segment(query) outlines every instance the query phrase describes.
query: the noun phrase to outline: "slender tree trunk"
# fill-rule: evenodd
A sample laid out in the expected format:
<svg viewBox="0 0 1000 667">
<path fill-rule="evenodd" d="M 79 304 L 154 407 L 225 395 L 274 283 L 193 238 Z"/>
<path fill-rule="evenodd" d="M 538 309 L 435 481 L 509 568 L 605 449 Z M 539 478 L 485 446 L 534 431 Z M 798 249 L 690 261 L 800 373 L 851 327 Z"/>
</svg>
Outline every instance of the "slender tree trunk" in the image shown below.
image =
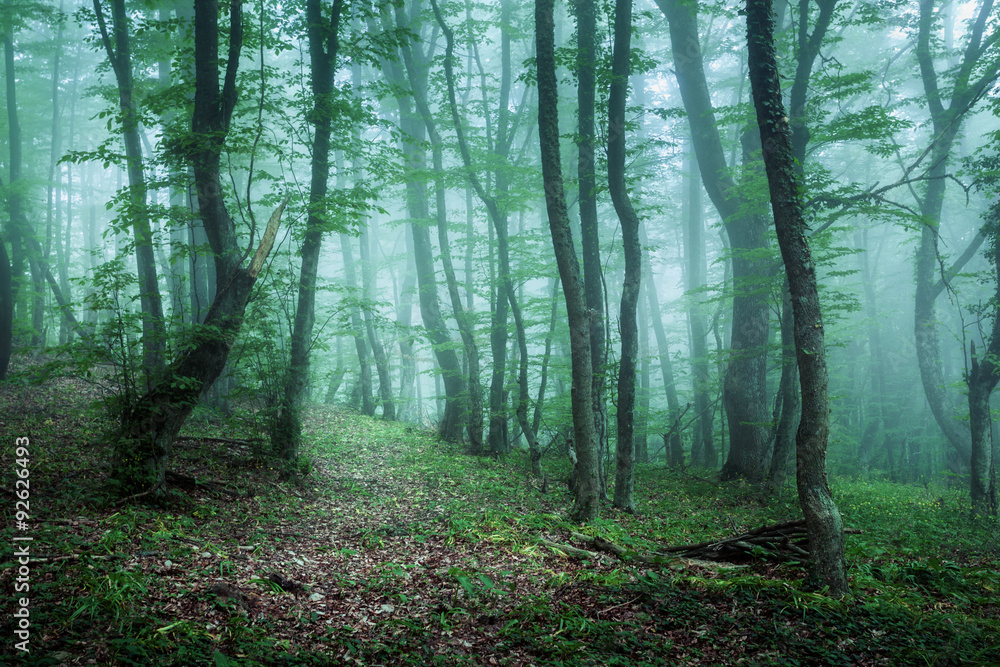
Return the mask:
<svg viewBox="0 0 1000 667">
<path fill-rule="evenodd" d="M 297 459 L 302 437 L 301 407 L 309 377 L 310 352 L 315 318 L 315 297 L 319 260 L 323 234 L 328 224 L 325 216 L 330 167 L 330 140 L 334 109 L 333 101 L 335 65 L 339 43 L 338 34 L 342 1 L 334 0 L 329 19 L 323 17 L 321 0 L 306 0 L 307 31 L 311 72 L 312 112 L 310 117 L 315 127 L 313 137 L 308 215 L 301 250 L 301 263 L 296 307 L 290 339 L 290 358 L 272 440 L 275 453 L 285 461 L 293 462 Z"/>
<path fill-rule="evenodd" d="M 373 416 L 375 412 L 375 405 L 372 397 L 373 393 L 370 356 L 360 307 L 356 301 L 350 308 L 350 320 L 359 366 L 359 389 L 361 401 L 361 410 L 366 415 Z M 350 292 L 355 292 L 358 286 L 351 239 L 352 237 L 346 234 L 339 234 L 340 244 L 344 269 L 346 289 Z"/>
<path fill-rule="evenodd" d="M 153 247 L 153 234 L 147 202 L 147 190 L 139 129 L 140 118 L 134 98 L 129 22 L 124 0 L 112 0 L 112 34 L 108 33 L 100 0 L 94 0 L 94 6 L 105 49 L 117 80 L 130 195 L 130 208 L 126 217 L 132 219 L 137 267 L 138 268 L 143 331 L 143 364 L 147 377 L 147 388 L 152 388 L 157 373 L 164 368 L 165 361 L 166 332 Z"/>
<path fill-rule="evenodd" d="M 640 221 L 632 205 L 625 181 L 626 135 L 625 112 L 628 93 L 628 78 L 630 67 L 630 45 L 632 25 L 632 0 L 617 0 L 615 6 L 614 31 L 614 49 L 612 59 L 612 75 L 608 106 L 609 125 L 608 136 L 608 167 L 609 191 L 621 225 L 625 264 L 619 319 L 621 346 L 618 386 L 616 479 L 614 506 L 629 512 L 635 512 L 634 487 L 634 421 L 636 372 L 638 352 L 637 306 L 640 293 L 642 256 L 639 234 Z"/>
<path fill-rule="evenodd" d="M 693 463 L 714 469 L 718 464 L 718 456 L 715 448 L 710 394 L 711 386 L 707 340 L 707 319 L 700 295 L 696 292 L 706 285 L 707 263 L 701 197 L 702 185 L 697 173 L 698 169 L 696 156 L 691 151 L 688 155 L 687 174 L 688 195 L 685 199 L 687 211 L 684 239 L 685 270 L 684 276 L 688 302 L 687 312 L 689 327 L 693 388 L 693 400 L 696 419 L 691 449 Z"/>
<path fill-rule="evenodd" d="M 558 301 L 559 283 L 558 279 L 552 279 L 550 289 L 552 293 L 549 323 L 549 329 L 546 336 L 541 364 L 538 392 L 532 419 L 532 430 L 537 436 L 541 423 L 542 408 L 544 401 L 548 378 L 548 371 L 551 354 L 553 338 L 558 310 Z"/>
<path fill-rule="evenodd" d="M 935 19 L 935 0 L 920 0 L 917 41 L 915 51 L 934 134 L 934 143 L 928 156 L 929 164 L 927 186 L 919 207 L 923 222 L 916 258 L 916 280 L 914 326 L 918 364 L 925 395 L 934 418 L 958 456 L 959 463 L 954 472 L 959 472 L 971 458 L 970 434 L 956 418 L 954 405 L 947 392 L 941 366 L 940 347 L 934 311 L 936 299 L 944 289 L 943 279 L 937 280 L 939 226 L 942 219 L 949 156 L 965 115 L 988 86 L 992 86 L 1000 69 L 1000 60 L 992 58 L 988 61 L 983 57 L 992 46 L 993 39 L 984 40 L 994 3 L 990 0 L 983 0 L 970 27 L 962 61 L 948 72 L 953 78 L 948 87 L 951 93 L 946 105 L 934 65 L 932 48 Z"/>
<path fill-rule="evenodd" d="M 649 327 L 648 307 L 646 307 L 644 299 L 640 298 L 638 304 L 638 325 L 639 339 L 638 343 L 639 357 L 639 382 L 637 395 L 639 404 L 636 416 L 635 439 L 635 458 L 637 463 L 648 463 L 648 432 L 650 401 Z"/>
<path fill-rule="evenodd" d="M 414 101 L 431 139 L 433 164 L 435 177 L 436 217 L 440 250 L 449 296 L 463 342 L 468 379 L 468 398 L 466 428 L 469 438 L 470 452 L 476 456 L 484 451 L 483 434 L 483 401 L 479 352 L 470 311 L 463 306 L 452 261 L 448 229 L 443 143 L 431 113 L 427 98 L 427 77 L 429 62 L 414 63 L 413 50 L 407 43 L 401 49 L 409 81 L 414 94 Z M 396 8 L 397 25 L 403 26 L 407 23 L 401 5 Z"/>
<path fill-rule="evenodd" d="M 768 479 L 768 486 L 772 489 L 779 489 L 784 486 L 788 465 L 795 450 L 795 436 L 800 419 L 801 400 L 797 366 L 793 316 L 791 298 L 786 279 L 782 300 L 781 325 L 782 369 L 777 398 L 777 412 L 774 416 L 775 422 L 775 441 Z"/>
<path fill-rule="evenodd" d="M 536 57 L 539 117 L 539 135 L 546 205 L 554 250 L 565 297 L 569 322 L 572 369 L 571 399 L 574 427 L 574 446 L 577 456 L 575 468 L 575 503 L 572 515 L 575 520 L 584 522 L 596 519 L 599 514 L 598 496 L 599 492 L 597 446 L 592 400 L 593 372 L 591 366 L 590 335 L 590 315 L 587 309 L 581 272 L 574 246 L 565 197 L 559 149 L 558 112 L 558 85 L 556 74 L 554 34 L 554 0 L 535 0 L 536 40 Z"/>
<path fill-rule="evenodd" d="M 13 346 L 13 329 L 14 309 L 12 275 L 10 259 L 7 252 L 5 239 L 0 236 L 0 382 L 6 379 Z"/>
<path fill-rule="evenodd" d="M 397 417 L 400 421 L 407 421 L 416 416 L 415 390 L 416 366 L 414 347 L 415 338 L 411 332 L 413 294 L 416 283 L 416 272 L 412 249 L 412 236 L 409 226 L 403 230 L 404 242 L 406 247 L 404 272 L 396 305 L 396 318 L 400 331 L 399 338 L 400 360 L 400 391 L 398 404 Z"/>
<path fill-rule="evenodd" d="M 597 49 L 596 4 L 594 0 L 577 0 L 574 4 L 577 18 L 578 118 L 577 144 L 578 150 L 578 201 L 580 216 L 584 285 L 587 307 L 591 314 L 590 333 L 591 364 L 594 375 L 592 396 L 595 424 L 600 451 L 606 451 L 608 439 L 608 421 L 605 397 L 607 378 L 607 356 L 604 315 L 605 311 L 598 213 L 595 150 L 596 143 L 595 124 Z"/>
<path fill-rule="evenodd" d="M 498 455 L 508 453 L 510 446 L 507 436 L 506 393 L 505 388 L 508 333 L 508 312 L 519 309 L 510 276 L 508 217 L 506 209 L 501 203 L 509 188 L 508 177 L 502 168 L 496 171 L 494 177 L 495 195 L 489 196 L 473 168 L 471 156 L 458 107 L 454 69 L 454 34 L 444 20 L 435 0 L 431 0 L 437 21 L 446 38 L 447 50 L 444 62 L 450 109 L 467 178 L 473 190 L 486 207 L 496 235 L 497 263 L 497 293 L 491 326 L 492 374 L 490 392 L 490 416 L 487 445 L 491 452 Z M 511 54 L 510 31 L 501 30 L 501 78 L 498 111 L 497 135 L 493 152 L 498 162 L 505 163 L 508 159 L 512 137 L 511 125 L 509 119 L 509 102 L 511 82 Z M 512 9 L 510 0 L 502 0 L 500 4 L 501 25 L 509 27 Z"/>
<path fill-rule="evenodd" d="M 848 595 L 842 518 L 830 491 L 826 476 L 826 451 L 829 432 L 829 398 L 823 327 L 815 271 L 806 235 L 800 176 L 796 173 L 792 152 L 791 131 L 782 99 L 774 47 L 772 0 L 746 0 L 749 74 L 762 144 L 776 231 L 789 283 L 794 315 L 794 333 L 802 393 L 802 414 L 797 435 L 797 477 L 799 498 L 808 528 L 814 577 L 834 596 Z"/>
<path fill-rule="evenodd" d="M 662 317 L 655 284 L 653 280 L 648 257 L 643 250 L 644 260 L 642 268 L 646 280 L 643 285 L 649 309 L 650 318 L 657 346 L 657 357 L 659 361 L 664 390 L 667 401 L 670 425 L 675 424 L 680 416 L 680 404 L 677 392 L 669 346 L 662 321 Z M 668 463 L 671 467 L 683 467 L 684 457 L 682 437 L 679 428 L 671 430 L 666 452 Z M 697 465 L 707 465 L 704 451 L 702 458 L 691 461 Z"/>
</svg>

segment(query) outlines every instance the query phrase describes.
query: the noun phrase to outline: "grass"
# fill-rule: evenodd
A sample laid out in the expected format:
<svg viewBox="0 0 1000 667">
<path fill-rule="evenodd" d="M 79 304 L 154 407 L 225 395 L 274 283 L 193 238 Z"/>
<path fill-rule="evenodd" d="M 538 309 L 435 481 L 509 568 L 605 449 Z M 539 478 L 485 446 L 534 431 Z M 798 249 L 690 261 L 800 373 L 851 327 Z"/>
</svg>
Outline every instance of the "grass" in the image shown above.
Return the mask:
<svg viewBox="0 0 1000 667">
<path fill-rule="evenodd" d="M 586 563 L 538 545 L 538 535 L 568 543 L 570 530 L 600 535 L 640 550 L 707 539 L 799 516 L 791 489 L 767 500 L 743 484 L 717 485 L 655 466 L 640 467 L 635 484 L 641 512 L 635 516 L 604 508 L 601 520 L 582 528 L 565 521 L 570 499 L 560 483 L 542 496 L 516 453 L 504 461 L 471 457 L 419 428 L 367 418 L 345 410 L 316 408 L 306 420 L 310 473 L 289 484 L 254 452 L 197 438 L 221 433 L 219 424 L 196 422 L 176 450 L 172 469 L 200 479 L 227 481 L 239 496 L 198 487 L 178 494 L 165 506 L 120 505 L 103 487 L 109 450 L 100 440 L 101 419 L 72 407 L 85 396 L 57 384 L 40 388 L 0 387 L 0 410 L 19 416 L 5 430 L 4 448 L 13 435 L 29 433 L 32 443 L 32 553 L 43 560 L 31 564 L 31 654 L 17 656 L 24 664 L 203 665 L 723 665 L 982 665 L 1000 660 L 1000 584 L 997 523 L 969 521 L 963 492 L 862 480 L 832 480 L 847 525 L 863 532 L 847 538 L 853 598 L 835 601 L 805 587 L 803 568 L 762 561 L 727 570 L 676 558 L 654 569 L 605 557 Z M 565 463 L 545 460 L 550 481 L 565 478 Z M 237 588 L 244 597 L 235 601 L 213 592 L 222 583 Z M 4 449 L 4 488 L 12 488 L 11 452 Z M 287 591 L 271 577 L 275 572 L 304 589 Z M 4 589 L 12 591 L 12 561 L 2 566 Z M 10 639 L 0 649 L 0 662 L 15 657 Z M 2 635 L 12 637 L 11 617 L 4 616 Z M 10 520 L 3 538 L 11 544 Z"/>
</svg>

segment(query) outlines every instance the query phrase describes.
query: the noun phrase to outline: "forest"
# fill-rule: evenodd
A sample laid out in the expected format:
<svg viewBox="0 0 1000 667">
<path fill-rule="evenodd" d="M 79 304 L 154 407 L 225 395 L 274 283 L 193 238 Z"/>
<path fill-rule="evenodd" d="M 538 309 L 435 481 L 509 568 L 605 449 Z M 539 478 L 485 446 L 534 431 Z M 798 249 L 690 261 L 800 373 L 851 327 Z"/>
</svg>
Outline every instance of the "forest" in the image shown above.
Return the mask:
<svg viewBox="0 0 1000 667">
<path fill-rule="evenodd" d="M 1000 370 L 1000 11 L 993 0 L 494 0 L 0 0 L 4 87 L 0 139 L 0 444 L 3 462 L 3 661 L 42 665 L 405 665 L 980 665 L 1000 661 L 1000 538 L 994 421 Z"/>
</svg>

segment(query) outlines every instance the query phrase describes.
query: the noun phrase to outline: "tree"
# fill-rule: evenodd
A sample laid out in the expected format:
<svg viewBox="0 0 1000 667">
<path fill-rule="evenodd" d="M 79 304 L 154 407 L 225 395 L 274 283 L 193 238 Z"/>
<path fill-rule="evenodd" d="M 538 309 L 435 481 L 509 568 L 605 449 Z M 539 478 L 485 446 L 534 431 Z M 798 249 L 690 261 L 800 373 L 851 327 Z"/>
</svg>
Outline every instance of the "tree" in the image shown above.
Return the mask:
<svg viewBox="0 0 1000 667">
<path fill-rule="evenodd" d="M 730 433 L 730 453 L 721 473 L 723 480 L 742 477 L 754 482 L 763 482 L 769 470 L 770 442 L 767 425 L 766 349 L 769 327 L 768 303 L 760 280 L 770 278 L 773 268 L 766 255 L 768 220 L 754 210 L 730 175 L 708 86 L 698 33 L 697 5 L 679 0 L 656 0 L 668 21 L 677 82 L 691 129 L 693 145 L 705 189 L 723 221 L 729 239 L 733 276 L 732 334 L 723 392 Z M 755 142 L 755 130 L 744 131 L 744 164 L 750 162 Z"/>
<path fill-rule="evenodd" d="M 406 184 L 405 196 L 413 244 L 413 254 L 417 277 L 418 299 L 422 318 L 430 344 L 441 371 L 445 393 L 445 407 L 438 431 L 445 440 L 460 441 L 468 407 L 465 382 L 459 360 L 440 309 L 432 243 L 426 221 L 430 218 L 426 175 L 426 128 L 419 113 L 415 113 L 410 94 L 404 93 L 406 77 L 396 61 L 383 60 L 383 68 L 393 85 L 395 97 L 399 110 L 400 141 L 403 153 Z M 406 25 L 398 27 L 409 29 L 413 18 L 405 17 Z"/>
<path fill-rule="evenodd" d="M 594 376 L 592 387 L 592 399 L 599 452 L 604 453 L 608 438 L 607 412 L 605 398 L 607 353 L 605 337 L 603 273 L 601 259 L 595 153 L 596 138 L 595 134 L 596 78 L 598 60 L 597 45 L 596 4 L 594 0 L 575 0 L 577 22 L 578 122 L 577 138 L 578 156 L 577 172 L 578 180 L 578 201 L 581 229 L 581 244 L 584 287 L 587 307 L 591 314 L 590 327 L 591 366 Z"/>
<path fill-rule="evenodd" d="M 929 150 L 926 189 L 919 203 L 921 222 L 920 242 L 916 254 L 916 281 L 914 323 L 917 358 L 924 392 L 933 416 L 963 463 L 971 458 L 970 433 L 954 417 L 941 368 L 940 347 L 935 319 L 935 301 L 945 289 L 949 274 L 936 279 L 939 257 L 939 240 L 950 155 L 964 118 L 1000 73 L 1000 58 L 993 47 L 1000 41 L 1000 32 L 988 30 L 994 6 L 993 0 L 984 0 L 976 13 L 961 60 L 955 67 L 949 66 L 946 85 L 936 70 L 932 50 L 936 0 L 919 0 L 918 34 L 915 52 L 934 134 Z"/>
<path fill-rule="evenodd" d="M 273 245 L 287 198 L 274 212 L 248 265 L 243 265 L 245 252 L 239 245 L 235 225 L 226 208 L 221 180 L 220 159 L 238 95 L 236 80 L 242 44 L 242 1 L 233 0 L 230 5 L 229 43 L 222 87 L 219 82 L 219 6 L 217 0 L 195 0 L 195 93 L 189 158 L 192 162 L 200 215 L 215 258 L 217 292 L 202 325 L 193 327 L 190 345 L 180 352 L 148 390 L 126 409 L 115 448 L 111 474 L 123 494 L 162 496 L 165 492 L 165 471 L 174 439 L 204 390 L 219 376 L 225 366 L 233 342 L 241 327 L 246 307 L 256 280 Z"/>
<path fill-rule="evenodd" d="M 136 258 L 139 275 L 143 333 L 143 366 L 147 374 L 147 386 L 151 386 L 155 376 L 163 367 L 166 336 L 153 244 L 153 235 L 147 203 L 147 189 L 139 127 L 140 118 L 135 99 L 132 57 L 128 18 L 124 0 L 112 0 L 112 34 L 109 35 L 100 0 L 94 0 L 94 7 L 104 47 L 117 80 L 122 131 L 124 140 L 126 164 L 129 181 L 129 209 L 126 214 L 132 221 Z"/>
<path fill-rule="evenodd" d="M 802 396 L 802 412 L 796 440 L 797 482 L 800 505 L 806 518 L 815 577 L 836 597 L 848 594 L 844 546 L 843 521 L 830 491 L 826 476 L 826 451 L 830 425 L 827 370 L 823 325 L 815 269 L 806 235 L 801 175 L 796 170 L 792 152 L 792 134 L 782 97 L 774 45 L 774 21 L 771 0 L 748 0 L 746 5 L 749 75 L 763 148 L 763 155 L 778 241 L 787 275 L 793 308 L 795 344 Z"/>
<path fill-rule="evenodd" d="M 312 149 L 309 206 L 305 233 L 302 243 L 298 297 L 290 342 L 290 359 L 274 435 L 276 453 L 286 461 L 296 461 L 301 439 L 301 403 L 308 380 L 309 360 L 315 316 L 315 296 L 319 258 L 323 235 L 329 226 L 326 210 L 330 167 L 329 162 L 331 126 L 334 114 L 334 74 L 339 41 L 338 37 L 342 0 L 333 0 L 329 20 L 324 17 L 320 0 L 306 0 L 306 10 L 313 102 L 311 120 L 315 126 Z"/>
<path fill-rule="evenodd" d="M 597 518 L 599 513 L 598 495 L 599 491 L 596 436 L 592 401 L 592 376 L 590 342 L 590 317 L 586 304 L 580 268 L 574 246 L 563 186 L 561 162 L 559 149 L 558 110 L 558 84 L 556 76 L 554 33 L 554 0 L 535 0 L 536 41 L 536 59 L 539 113 L 539 136 L 546 206 L 553 246 L 567 309 L 569 323 L 572 369 L 572 383 L 571 394 L 575 449 L 577 454 L 575 500 L 572 516 L 577 521 L 584 522 Z"/>
<path fill-rule="evenodd" d="M 618 386 L 616 480 L 614 506 L 629 512 L 635 512 L 634 489 L 634 419 L 638 349 L 637 307 L 640 294 L 642 254 L 639 238 L 640 221 L 631 201 L 625 181 L 626 137 L 625 115 L 630 69 L 632 18 L 632 0 L 617 0 L 615 6 L 612 76 L 608 104 L 608 168 L 609 192 L 621 224 L 625 266 L 619 318 L 621 345 Z"/>
</svg>

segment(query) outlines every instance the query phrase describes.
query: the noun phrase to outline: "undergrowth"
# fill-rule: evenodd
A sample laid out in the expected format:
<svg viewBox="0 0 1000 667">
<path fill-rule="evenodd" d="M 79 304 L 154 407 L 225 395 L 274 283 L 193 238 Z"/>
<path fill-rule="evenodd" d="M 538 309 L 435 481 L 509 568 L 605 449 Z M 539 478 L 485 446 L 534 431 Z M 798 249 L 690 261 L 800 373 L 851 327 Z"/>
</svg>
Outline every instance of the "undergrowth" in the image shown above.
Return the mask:
<svg viewBox="0 0 1000 667">
<path fill-rule="evenodd" d="M 603 557 L 583 562 L 537 544 L 541 535 L 569 544 L 571 531 L 599 535 L 640 552 L 722 536 L 800 516 L 791 488 L 769 499 L 740 484 L 718 485 L 701 475 L 668 471 L 657 465 L 639 467 L 636 483 L 639 513 L 621 514 L 606 506 L 601 519 L 583 528 L 565 520 L 570 501 L 562 460 L 543 461 L 550 483 L 547 495 L 527 473 L 526 457 L 516 453 L 504 460 L 470 457 L 457 445 L 442 443 L 420 428 L 372 419 L 339 409 L 316 408 L 306 416 L 309 466 L 293 482 L 286 481 L 253 444 L 238 444 L 225 425 L 204 419 L 191 426 L 176 447 L 172 469 L 206 484 L 176 490 L 165 506 L 122 505 L 104 489 L 109 448 L 100 441 L 100 417 L 71 407 L 81 400 L 71 387 L 53 383 L 41 388 L 3 388 L 0 398 L 3 413 L 24 415 L 4 430 L 4 489 L 12 488 L 11 435 L 28 434 L 32 443 L 31 653 L 14 655 L 10 614 L 3 618 L 1 658 L 30 664 L 225 665 L 391 664 L 396 665 L 708 665 L 989 664 L 1000 656 L 1000 622 L 997 524 L 969 519 L 962 491 L 835 478 L 832 485 L 848 526 L 862 532 L 846 537 L 853 597 L 837 601 L 804 587 L 804 569 L 762 560 L 730 569 L 675 558 L 653 568 Z M 13 599 L 14 561 L 2 563 L 4 591 Z M 239 600 L 219 593 L 223 583 L 242 591 Z M 3 537 L 11 545 L 10 516 Z"/>
</svg>

